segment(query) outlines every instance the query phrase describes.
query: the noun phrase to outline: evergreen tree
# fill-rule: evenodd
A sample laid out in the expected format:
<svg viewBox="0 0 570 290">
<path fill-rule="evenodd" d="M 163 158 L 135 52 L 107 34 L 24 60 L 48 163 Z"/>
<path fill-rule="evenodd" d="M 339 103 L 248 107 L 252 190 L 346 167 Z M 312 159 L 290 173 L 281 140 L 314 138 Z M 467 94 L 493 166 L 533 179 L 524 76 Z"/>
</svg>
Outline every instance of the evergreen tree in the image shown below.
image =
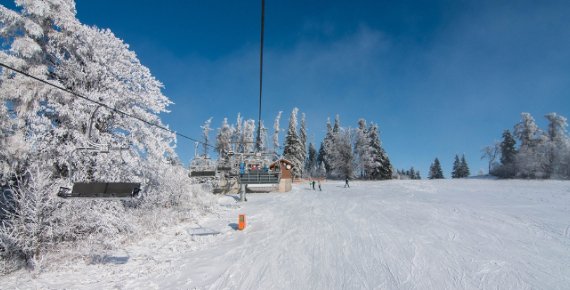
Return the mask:
<svg viewBox="0 0 570 290">
<path fill-rule="evenodd" d="M 515 136 L 520 140 L 520 147 L 515 157 L 515 173 L 517 177 L 530 178 L 545 177 L 548 165 L 548 161 L 545 157 L 545 149 L 547 142 L 547 137 L 543 135 L 535 122 L 534 118 L 528 113 L 521 113 L 521 121 L 515 125 L 514 132 Z"/>
<path fill-rule="evenodd" d="M 307 159 L 307 149 L 306 145 L 307 139 L 307 135 L 305 119 L 305 115 L 303 112 L 301 115 L 301 119 L 299 131 L 299 141 L 301 145 L 301 151 L 302 153 L 299 158 L 303 161 L 303 165 L 304 164 L 306 159 Z"/>
<path fill-rule="evenodd" d="M 319 151 L 319 155 L 321 156 L 321 161 L 324 162 L 326 171 L 328 173 L 332 172 L 331 171 L 331 157 L 330 155 L 333 149 L 334 145 L 334 135 L 332 126 L 330 122 L 330 119 L 327 119 L 326 128 L 327 126 L 327 131 L 323 141 L 321 145 L 322 150 Z"/>
<path fill-rule="evenodd" d="M 316 172 L 318 166 L 317 159 L 317 153 L 315 148 L 312 143 L 309 143 L 308 156 L 307 161 L 306 159 L 305 171 L 307 175 L 313 176 L 317 173 Z"/>
<path fill-rule="evenodd" d="M 500 145 L 501 158 L 500 159 L 501 164 L 493 174 L 503 178 L 510 178 L 514 177 L 515 173 L 515 158 L 517 152 L 515 148 L 516 142 L 509 130 L 505 130 L 502 135 L 503 139 Z"/>
<path fill-rule="evenodd" d="M 324 142 L 321 142 L 317 157 L 317 162 L 319 165 L 319 167 L 322 162 L 324 165 L 325 159 L 325 155 Z"/>
<path fill-rule="evenodd" d="M 548 160 L 548 175 L 555 178 L 561 178 L 570 179 L 570 138 L 568 137 L 567 128 L 568 124 L 566 118 L 555 113 L 550 113 L 545 116 L 549 122 L 548 127 L 548 138 L 549 144 L 547 148 Z"/>
<path fill-rule="evenodd" d="M 244 120 L 242 142 L 243 142 L 244 153 L 250 153 L 254 152 L 255 145 L 254 141 L 255 131 L 255 121 L 252 119 L 250 119 L 245 121 Z"/>
<path fill-rule="evenodd" d="M 302 159 L 303 153 L 303 147 L 301 143 L 297 134 L 297 118 L 298 108 L 294 108 L 291 113 L 287 135 L 285 140 L 284 149 L 284 155 L 285 159 L 289 160 L 293 165 L 293 174 L 296 178 L 302 176 L 304 160 Z"/>
<path fill-rule="evenodd" d="M 503 133 L 503 140 L 500 145 L 501 152 L 501 156 L 500 160 L 502 165 L 504 166 L 511 165 L 514 163 L 516 152 L 517 152 L 515 148 L 516 142 L 513 137 L 509 130 L 505 130 Z"/>
<path fill-rule="evenodd" d="M 463 178 L 469 177 L 470 173 L 470 171 L 464 155 L 463 154 L 461 159 L 460 166 L 460 177 Z"/>
<path fill-rule="evenodd" d="M 368 130 L 368 139 L 371 141 L 370 146 L 372 161 L 368 170 L 370 171 L 366 174 L 372 179 L 380 179 L 384 180 L 387 179 L 391 179 L 393 174 L 393 169 L 390 161 L 388 156 L 382 147 L 380 139 L 378 132 L 378 128 L 376 124 L 371 124 Z"/>
<path fill-rule="evenodd" d="M 333 174 L 340 178 L 352 178 L 354 175 L 354 157 L 352 147 L 352 133 L 350 129 L 342 129 L 341 127 L 337 134 L 334 135 L 334 146 L 332 151 L 330 155 L 331 157 L 331 167 L 333 171 Z"/>
<path fill-rule="evenodd" d="M 235 147 L 235 151 L 238 153 L 244 153 L 243 135 L 242 126 L 242 122 L 241 113 L 238 113 L 236 121 L 236 124 L 233 131 L 232 142 L 233 143 Z"/>
<path fill-rule="evenodd" d="M 430 171 L 428 177 L 430 179 L 444 179 L 444 177 L 440 162 L 437 157 L 433 162 L 430 167 Z"/>
<path fill-rule="evenodd" d="M 275 119 L 273 129 L 274 127 L 273 142 L 273 148 L 276 155 L 279 150 L 280 145 L 279 140 L 280 124 L 280 120 L 282 113 L 282 111 L 279 111 L 278 114 Z"/>
<path fill-rule="evenodd" d="M 260 152 L 266 152 L 267 150 L 267 129 L 264 125 L 264 123 L 262 120 L 260 123 L 260 128 L 259 135 L 260 133 L 259 139 L 257 142 L 257 147 Z"/>
<path fill-rule="evenodd" d="M 367 174 L 374 165 L 373 155 L 373 151 L 371 146 L 371 142 L 366 123 L 367 122 L 363 119 L 358 120 L 358 127 L 356 130 L 356 137 L 354 149 L 355 156 L 357 163 L 358 174 L 362 178 L 369 178 Z"/>
<path fill-rule="evenodd" d="M 528 113 L 521 113 L 521 121 L 515 125 L 514 135 L 520 140 L 521 144 L 521 148 L 526 147 L 534 147 L 534 141 L 540 131 L 538 127 L 535 122 L 534 118 Z"/>
<path fill-rule="evenodd" d="M 457 154 L 456 153 L 453 165 L 452 174 L 452 178 L 460 178 L 462 177 L 461 170 L 461 163 L 459 158 Z"/>
<path fill-rule="evenodd" d="M 212 129 L 211 130 L 211 125 L 212 117 L 209 118 L 209 119 L 205 121 L 203 126 L 201 126 L 202 131 L 203 135 L 203 156 L 206 157 L 208 156 L 208 150 L 210 145 L 209 142 L 209 133 Z"/>
<path fill-rule="evenodd" d="M 332 129 L 333 134 L 339 133 L 341 127 L 340 126 L 340 117 L 338 113 L 336 116 L 335 114 L 335 119 L 333 128 Z"/>
<path fill-rule="evenodd" d="M 221 128 L 218 129 L 218 134 L 216 138 L 216 151 L 223 155 L 231 150 L 231 142 L 232 132 L 231 128 L 228 123 L 227 118 L 224 118 Z"/>
</svg>

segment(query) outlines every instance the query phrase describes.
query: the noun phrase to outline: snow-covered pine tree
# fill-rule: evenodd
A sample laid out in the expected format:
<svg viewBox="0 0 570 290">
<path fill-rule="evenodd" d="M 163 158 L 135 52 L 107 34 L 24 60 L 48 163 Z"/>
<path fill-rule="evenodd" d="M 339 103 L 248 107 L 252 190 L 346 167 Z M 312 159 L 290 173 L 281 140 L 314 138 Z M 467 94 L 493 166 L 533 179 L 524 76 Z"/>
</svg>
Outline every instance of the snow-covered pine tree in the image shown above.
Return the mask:
<svg viewBox="0 0 570 290">
<path fill-rule="evenodd" d="M 355 159 L 357 162 L 357 175 L 361 178 L 370 178 L 368 174 L 374 166 L 373 152 L 373 148 L 371 147 L 372 141 L 370 138 L 367 127 L 366 122 L 363 118 L 358 121 L 358 127 L 355 134 L 355 143 L 354 147 Z"/>
<path fill-rule="evenodd" d="M 243 132 L 242 125 L 243 119 L 242 121 L 241 113 L 238 113 L 235 126 L 234 127 L 232 139 L 232 143 L 235 148 L 235 152 L 240 153 L 244 153 L 245 147 L 244 149 L 243 138 Z"/>
<path fill-rule="evenodd" d="M 325 166 L 326 172 L 329 173 L 331 172 L 331 168 L 330 161 L 331 163 L 331 158 L 330 154 L 333 149 L 334 145 L 334 135 L 332 126 L 328 117 L 327 119 L 326 128 L 327 130 L 319 151 L 319 158 L 320 162 L 324 162 Z"/>
<path fill-rule="evenodd" d="M 208 150 L 210 145 L 211 147 L 211 144 L 209 144 L 209 133 L 212 129 L 211 128 L 212 117 L 209 118 L 209 119 L 205 121 L 203 125 L 201 126 L 202 132 L 203 142 L 202 147 L 203 145 L 203 155 L 205 158 L 208 157 Z"/>
<path fill-rule="evenodd" d="M 336 114 L 335 117 L 334 125 L 332 129 L 333 134 L 335 134 L 339 132 L 340 132 L 341 127 L 340 126 L 340 118 L 339 114 Z"/>
<path fill-rule="evenodd" d="M 567 128 L 568 124 L 566 118 L 555 113 L 550 113 L 545 116 L 549 122 L 548 127 L 548 132 L 549 144 L 548 148 L 549 160 L 549 176 L 556 178 L 570 179 L 570 138 L 568 137 Z"/>
<path fill-rule="evenodd" d="M 378 131 L 378 125 L 373 123 L 369 126 L 368 132 L 370 143 L 372 162 L 368 170 L 369 170 L 368 176 L 372 179 L 378 180 L 379 179 L 384 180 L 392 178 L 393 173 L 393 169 L 390 161 L 388 156 L 385 151 L 382 147 Z"/>
<path fill-rule="evenodd" d="M 221 126 L 218 130 L 218 134 L 216 140 L 216 151 L 223 155 L 231 150 L 231 145 L 232 133 L 233 135 L 232 129 L 228 123 L 228 122 L 227 118 L 224 118 Z"/>
<path fill-rule="evenodd" d="M 273 138 L 273 150 L 277 155 L 280 148 L 279 138 L 280 126 L 280 120 L 282 113 L 282 111 L 279 111 L 275 119 L 273 129 L 274 129 Z"/>
<path fill-rule="evenodd" d="M 315 147 L 310 141 L 309 145 L 308 154 L 305 165 L 305 171 L 308 176 L 315 177 L 316 175 L 316 171 L 318 166 L 317 159 L 317 153 Z"/>
<path fill-rule="evenodd" d="M 303 165 L 305 164 L 307 157 L 307 144 L 306 146 L 307 140 L 307 132 L 305 118 L 305 113 L 301 113 L 301 118 L 299 132 L 299 141 L 301 144 L 302 153 L 300 157 L 301 160 Z M 308 172 L 302 171 L 304 172 L 304 176 L 306 176 Z"/>
<path fill-rule="evenodd" d="M 428 177 L 430 179 L 444 179 L 444 177 L 440 162 L 437 157 L 433 162 L 430 167 L 430 171 Z"/>
<path fill-rule="evenodd" d="M 255 146 L 254 140 L 255 130 L 255 120 L 251 119 L 244 121 L 243 130 L 243 144 L 244 152 L 246 153 L 250 153 L 254 152 Z"/>
<path fill-rule="evenodd" d="M 461 158 L 460 165 L 460 178 L 465 178 L 469 177 L 470 173 L 470 170 L 466 161 L 465 156 L 463 153 Z"/>
<path fill-rule="evenodd" d="M 354 178 L 354 158 L 352 144 L 353 138 L 353 134 L 350 128 L 345 129 L 341 127 L 338 132 L 334 136 L 334 145 L 333 149 L 330 154 L 331 158 L 331 167 L 333 171 L 333 175 L 339 178 Z"/>
<path fill-rule="evenodd" d="M 293 165 L 293 175 L 296 177 L 300 177 L 302 176 L 304 160 L 302 159 L 303 153 L 303 147 L 301 143 L 297 134 L 297 118 L 298 108 L 294 108 L 291 113 L 289 123 L 289 125 L 284 145 L 284 158 L 290 161 Z"/>
<path fill-rule="evenodd" d="M 520 141 L 520 147 L 516 155 L 515 160 L 516 176 L 524 178 L 546 178 L 548 174 L 548 168 L 547 147 L 548 137 L 542 133 L 536 124 L 534 118 L 528 113 L 521 113 L 521 121 L 515 125 L 515 135 Z"/>
<path fill-rule="evenodd" d="M 461 172 L 461 163 L 459 158 L 457 154 L 455 156 L 453 165 L 452 170 L 452 177 L 453 179 L 462 177 Z"/>
<path fill-rule="evenodd" d="M 327 175 L 326 167 L 324 161 L 320 162 L 318 167 L 317 170 L 316 176 L 320 178 L 325 178 Z"/>
<path fill-rule="evenodd" d="M 533 144 L 538 135 L 540 131 L 533 118 L 530 113 L 523 112 L 521 115 L 521 121 L 515 125 L 514 135 L 519 139 L 521 148 L 526 147 L 532 147 L 536 144 Z"/>
<path fill-rule="evenodd" d="M 261 121 L 260 124 L 260 134 L 257 146 L 260 152 L 266 152 L 267 150 L 267 129 L 265 126 L 263 121 Z"/>
<path fill-rule="evenodd" d="M 321 141 L 319 149 L 317 153 L 317 163 L 319 167 L 322 161 L 323 162 L 324 162 L 324 158 L 325 152 L 323 141 L 322 143 Z"/>
</svg>

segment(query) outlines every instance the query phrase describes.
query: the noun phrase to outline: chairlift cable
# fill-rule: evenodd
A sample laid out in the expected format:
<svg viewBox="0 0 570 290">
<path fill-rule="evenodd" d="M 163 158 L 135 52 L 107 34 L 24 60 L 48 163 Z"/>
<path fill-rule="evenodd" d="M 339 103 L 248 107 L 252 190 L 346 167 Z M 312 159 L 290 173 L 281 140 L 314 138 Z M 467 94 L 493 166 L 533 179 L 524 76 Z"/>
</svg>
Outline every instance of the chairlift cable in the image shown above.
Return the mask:
<svg viewBox="0 0 570 290">
<path fill-rule="evenodd" d="M 207 146 L 214 148 L 214 146 L 207 144 L 203 142 L 190 137 L 184 134 L 180 133 L 159 125 L 155 124 L 136 116 L 112 107 L 106 104 L 96 100 L 91 99 L 73 91 L 39 78 L 1 62 L 0 61 L 0 66 L 8 69 L 45 84 L 63 91 L 68 93 L 74 96 L 93 103 L 106 108 L 112 111 L 120 114 L 124 116 L 132 118 L 142 122 L 150 126 L 155 127 L 160 129 L 174 134 L 180 137 L 196 142 L 198 142 Z"/>
<path fill-rule="evenodd" d="M 258 118 L 258 128 L 257 137 L 256 148 L 259 152 L 261 149 L 260 147 L 261 143 L 261 119 L 262 97 L 262 87 L 263 65 L 263 58 L 264 36 L 264 22 L 265 0 L 261 0 L 261 21 L 260 44 L 260 63 L 259 86 L 259 95 Z"/>
</svg>

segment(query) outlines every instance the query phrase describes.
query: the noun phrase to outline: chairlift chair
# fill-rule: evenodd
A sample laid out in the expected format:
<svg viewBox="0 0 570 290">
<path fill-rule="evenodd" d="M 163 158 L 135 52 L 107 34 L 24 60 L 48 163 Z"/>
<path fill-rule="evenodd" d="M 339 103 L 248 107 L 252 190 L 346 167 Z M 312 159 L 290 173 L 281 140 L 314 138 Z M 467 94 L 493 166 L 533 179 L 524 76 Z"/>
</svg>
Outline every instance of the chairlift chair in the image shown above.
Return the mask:
<svg viewBox="0 0 570 290">
<path fill-rule="evenodd" d="M 71 187 L 60 187 L 59 191 L 57 195 L 62 198 L 86 198 L 109 199 L 117 199 L 136 198 L 140 196 L 141 188 L 141 184 L 136 182 L 108 182 L 104 181 L 98 182 L 78 182 L 73 179 L 74 171 L 70 159 L 73 158 L 73 152 L 78 151 L 89 151 L 97 153 L 108 153 L 111 151 L 118 151 L 120 152 L 129 149 L 129 145 L 114 147 L 109 144 L 100 144 L 91 141 L 91 133 L 94 117 L 96 113 L 101 106 L 99 106 L 91 113 L 90 123 L 88 129 L 87 135 L 89 142 L 89 146 L 76 148 L 69 156 L 68 162 L 69 178 L 72 185 Z"/>
</svg>

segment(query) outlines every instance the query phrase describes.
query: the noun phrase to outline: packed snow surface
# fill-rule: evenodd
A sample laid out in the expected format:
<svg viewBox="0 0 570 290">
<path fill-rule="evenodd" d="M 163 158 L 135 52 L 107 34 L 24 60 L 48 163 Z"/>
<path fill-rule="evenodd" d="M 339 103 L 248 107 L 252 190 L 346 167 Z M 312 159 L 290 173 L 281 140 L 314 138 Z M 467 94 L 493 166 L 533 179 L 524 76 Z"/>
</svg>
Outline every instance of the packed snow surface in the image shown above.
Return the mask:
<svg viewBox="0 0 570 290">
<path fill-rule="evenodd" d="M 39 274 L 21 271 L 0 278 L 1 289 L 57 288 L 94 289 L 122 288 L 132 289 L 411 289 L 570 289 L 570 181 L 512 181 L 482 180 L 394 181 L 380 182 L 353 182 L 350 188 L 343 188 L 343 182 L 330 181 L 323 184 L 323 192 L 314 191 L 306 184 L 296 185 L 291 193 L 249 194 L 247 203 L 237 204 L 234 197 L 220 196 L 220 203 L 225 205 L 215 214 L 196 222 L 175 225 L 127 247 L 104 256 L 96 263 L 87 264 L 83 261 L 54 266 Z M 246 214 L 247 228 L 243 231 L 236 231 L 239 213 Z"/>
</svg>

